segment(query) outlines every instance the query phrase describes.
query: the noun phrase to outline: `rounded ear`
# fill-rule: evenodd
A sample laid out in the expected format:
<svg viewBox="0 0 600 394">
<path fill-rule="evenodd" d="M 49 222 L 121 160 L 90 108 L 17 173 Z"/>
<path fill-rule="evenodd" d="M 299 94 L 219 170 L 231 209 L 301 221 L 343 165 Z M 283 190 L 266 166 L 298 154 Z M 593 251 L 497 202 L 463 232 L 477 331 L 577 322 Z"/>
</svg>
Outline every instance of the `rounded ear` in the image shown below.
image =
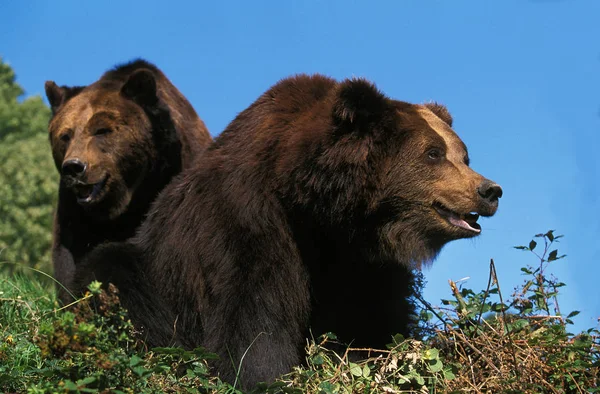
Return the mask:
<svg viewBox="0 0 600 394">
<path fill-rule="evenodd" d="M 125 97 L 134 101 L 141 105 L 150 105 L 155 104 L 158 99 L 156 81 L 153 73 L 147 69 L 139 69 L 131 74 L 121 89 L 121 94 Z"/>
<path fill-rule="evenodd" d="M 57 86 L 55 82 L 50 80 L 45 82 L 45 90 L 48 101 L 49 101 L 52 112 L 55 113 L 62 103 L 63 102 L 64 90 L 58 86 Z"/>
<path fill-rule="evenodd" d="M 437 116 L 451 127 L 453 122 L 453 119 L 446 107 L 443 105 L 435 102 L 431 102 L 429 103 L 425 103 L 424 106 L 434 113 Z"/>
<path fill-rule="evenodd" d="M 75 87 L 59 86 L 53 81 L 50 80 L 45 82 L 45 89 L 46 95 L 50 104 L 51 109 L 53 116 L 57 112 L 60 107 L 65 104 L 68 100 L 81 92 L 85 87 L 83 86 L 73 86 Z"/>
<path fill-rule="evenodd" d="M 336 122 L 341 126 L 345 125 L 354 128 L 368 125 L 371 121 L 382 119 L 387 111 L 391 108 L 391 102 L 384 94 L 380 92 L 374 84 L 364 79 L 359 78 L 345 80 L 339 84 L 333 110 L 333 115 Z"/>
</svg>

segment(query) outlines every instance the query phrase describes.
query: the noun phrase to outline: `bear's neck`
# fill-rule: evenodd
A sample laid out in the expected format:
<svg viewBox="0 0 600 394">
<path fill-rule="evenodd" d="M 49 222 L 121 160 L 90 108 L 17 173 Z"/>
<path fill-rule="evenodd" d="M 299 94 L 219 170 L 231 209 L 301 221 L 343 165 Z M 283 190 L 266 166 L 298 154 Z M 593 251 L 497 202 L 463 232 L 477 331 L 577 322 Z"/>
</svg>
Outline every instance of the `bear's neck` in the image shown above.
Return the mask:
<svg viewBox="0 0 600 394">
<path fill-rule="evenodd" d="M 337 228 L 328 229 L 310 222 L 305 217 L 301 224 L 295 223 L 294 237 L 302 259 L 309 271 L 311 286 L 311 332 L 316 337 L 327 332 L 334 332 L 340 341 L 347 343 L 351 342 L 356 347 L 370 347 L 385 348 L 386 344 L 391 342 L 391 335 L 398 333 L 409 335 L 413 321 L 405 318 L 413 311 L 414 307 L 410 297 L 415 276 L 408 265 L 366 248 L 367 240 L 362 240 L 360 234 L 351 234 Z M 389 310 L 388 305 L 395 305 L 395 310 Z M 372 300 L 387 300 L 383 304 Z M 389 319 L 380 319 L 386 315 Z"/>
</svg>

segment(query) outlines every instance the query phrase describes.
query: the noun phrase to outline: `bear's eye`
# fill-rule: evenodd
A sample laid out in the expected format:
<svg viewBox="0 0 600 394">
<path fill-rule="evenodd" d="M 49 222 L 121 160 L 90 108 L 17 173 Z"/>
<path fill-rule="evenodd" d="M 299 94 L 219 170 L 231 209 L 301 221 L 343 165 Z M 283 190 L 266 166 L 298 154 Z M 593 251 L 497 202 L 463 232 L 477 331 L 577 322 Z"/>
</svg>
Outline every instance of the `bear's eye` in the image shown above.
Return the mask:
<svg viewBox="0 0 600 394">
<path fill-rule="evenodd" d="M 69 133 L 64 133 L 59 136 L 60 141 L 65 142 L 65 143 L 70 141 L 71 138 Z"/>
<path fill-rule="evenodd" d="M 112 132 L 112 130 L 108 128 L 100 128 L 95 131 L 94 135 L 98 136 L 99 135 L 103 135 L 108 134 Z"/>
<path fill-rule="evenodd" d="M 427 158 L 431 161 L 436 161 L 434 162 L 440 161 L 443 157 L 443 153 L 441 149 L 437 148 L 432 148 L 427 151 Z"/>
</svg>

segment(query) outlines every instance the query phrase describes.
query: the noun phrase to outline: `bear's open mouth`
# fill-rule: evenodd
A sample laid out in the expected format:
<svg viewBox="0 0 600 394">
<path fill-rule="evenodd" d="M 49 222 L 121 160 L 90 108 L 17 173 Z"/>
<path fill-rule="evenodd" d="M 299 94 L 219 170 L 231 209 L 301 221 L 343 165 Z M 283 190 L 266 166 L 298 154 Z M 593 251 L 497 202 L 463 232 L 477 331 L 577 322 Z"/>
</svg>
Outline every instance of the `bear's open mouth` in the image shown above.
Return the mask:
<svg viewBox="0 0 600 394">
<path fill-rule="evenodd" d="M 439 202 L 435 202 L 433 205 L 434 209 L 446 220 L 453 225 L 469 231 L 477 233 L 481 232 L 481 228 L 477 221 L 480 215 L 474 212 L 465 214 L 460 214 L 456 212 L 451 210 Z"/>
<path fill-rule="evenodd" d="M 81 205 L 88 205 L 92 203 L 100 194 L 102 190 L 106 184 L 108 178 L 107 174 L 100 182 L 92 184 L 76 184 L 73 188 L 77 201 Z"/>
</svg>

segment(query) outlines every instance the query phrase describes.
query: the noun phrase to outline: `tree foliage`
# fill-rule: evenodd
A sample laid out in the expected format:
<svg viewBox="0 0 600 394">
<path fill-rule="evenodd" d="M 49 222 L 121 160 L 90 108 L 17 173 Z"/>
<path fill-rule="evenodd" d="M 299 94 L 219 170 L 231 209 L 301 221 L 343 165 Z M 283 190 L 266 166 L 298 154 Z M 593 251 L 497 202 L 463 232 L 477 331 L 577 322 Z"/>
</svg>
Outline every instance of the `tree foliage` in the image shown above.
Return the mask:
<svg viewBox="0 0 600 394">
<path fill-rule="evenodd" d="M 0 270 L 14 270 L 16 266 L 26 265 L 47 271 L 50 269 L 50 253 L 52 214 L 57 193 L 58 175 L 54 167 L 47 135 L 47 124 L 50 117 L 50 111 L 39 95 L 21 100 L 25 90 L 16 81 L 15 74 L 11 67 L 0 59 L 0 262 L 10 264 L 2 264 Z"/>
</svg>

